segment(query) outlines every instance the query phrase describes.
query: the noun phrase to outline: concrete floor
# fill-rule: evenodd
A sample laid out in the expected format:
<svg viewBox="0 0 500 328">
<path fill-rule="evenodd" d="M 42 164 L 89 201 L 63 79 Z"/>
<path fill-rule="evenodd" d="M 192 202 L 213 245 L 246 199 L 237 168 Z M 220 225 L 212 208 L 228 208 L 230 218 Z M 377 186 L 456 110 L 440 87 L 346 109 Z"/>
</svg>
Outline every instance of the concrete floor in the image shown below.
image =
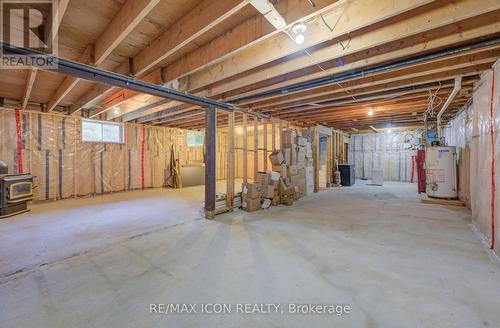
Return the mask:
<svg viewBox="0 0 500 328">
<path fill-rule="evenodd" d="M 329 190 L 304 198 L 291 207 L 282 206 L 252 213 L 238 211 L 218 216 L 214 222 L 200 219 L 201 188 L 191 188 L 180 191 L 146 191 L 36 205 L 32 213 L 0 222 L 0 327 L 188 327 L 203 326 L 234 327 L 333 326 L 348 327 L 500 327 L 500 266 L 489 259 L 483 246 L 469 227 L 469 214 L 462 208 L 420 204 L 413 184 L 387 183 L 384 187 L 367 186 L 360 180 L 355 186 Z M 285 314 L 149 314 L 150 303 L 228 303 L 280 303 Z M 325 314 L 292 315 L 285 312 L 290 303 L 351 305 L 351 313 L 340 316 Z"/>
</svg>

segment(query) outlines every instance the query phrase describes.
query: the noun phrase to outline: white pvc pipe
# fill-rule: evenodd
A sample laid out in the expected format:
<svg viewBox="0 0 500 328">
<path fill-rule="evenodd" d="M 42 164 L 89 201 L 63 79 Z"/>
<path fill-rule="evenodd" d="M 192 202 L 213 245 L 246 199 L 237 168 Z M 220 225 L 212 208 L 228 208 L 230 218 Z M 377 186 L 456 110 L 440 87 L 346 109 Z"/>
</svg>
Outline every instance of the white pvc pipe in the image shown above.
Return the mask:
<svg viewBox="0 0 500 328">
<path fill-rule="evenodd" d="M 446 110 L 449 106 L 461 88 L 461 77 L 455 77 L 455 80 L 454 87 L 450 95 L 443 106 L 439 112 L 437 116 L 437 128 L 438 136 L 440 139 L 442 135 L 441 128 L 441 117 Z"/>
</svg>

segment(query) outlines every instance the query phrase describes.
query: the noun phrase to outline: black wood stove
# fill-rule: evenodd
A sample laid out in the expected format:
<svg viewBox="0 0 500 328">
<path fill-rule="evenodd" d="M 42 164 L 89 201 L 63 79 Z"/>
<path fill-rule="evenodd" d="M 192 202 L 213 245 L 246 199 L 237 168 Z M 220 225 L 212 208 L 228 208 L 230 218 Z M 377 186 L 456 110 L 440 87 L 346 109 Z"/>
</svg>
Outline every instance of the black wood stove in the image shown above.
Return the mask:
<svg viewBox="0 0 500 328">
<path fill-rule="evenodd" d="M 33 199 L 33 177 L 29 174 L 8 174 L 8 169 L 4 162 L 0 161 L 0 218 L 3 218 L 29 211 L 27 203 Z"/>
</svg>

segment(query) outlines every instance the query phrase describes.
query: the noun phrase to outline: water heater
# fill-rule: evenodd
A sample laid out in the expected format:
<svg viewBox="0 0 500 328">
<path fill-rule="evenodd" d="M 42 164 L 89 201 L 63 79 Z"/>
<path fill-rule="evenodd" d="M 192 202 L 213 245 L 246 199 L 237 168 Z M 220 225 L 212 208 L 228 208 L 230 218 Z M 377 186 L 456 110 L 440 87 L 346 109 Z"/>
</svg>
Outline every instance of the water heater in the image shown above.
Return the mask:
<svg viewBox="0 0 500 328">
<path fill-rule="evenodd" d="M 440 198 L 457 198 L 458 194 L 457 189 L 457 180 L 456 147 L 433 146 L 426 149 L 425 167 L 426 171 L 426 192 L 428 196 Z"/>
</svg>

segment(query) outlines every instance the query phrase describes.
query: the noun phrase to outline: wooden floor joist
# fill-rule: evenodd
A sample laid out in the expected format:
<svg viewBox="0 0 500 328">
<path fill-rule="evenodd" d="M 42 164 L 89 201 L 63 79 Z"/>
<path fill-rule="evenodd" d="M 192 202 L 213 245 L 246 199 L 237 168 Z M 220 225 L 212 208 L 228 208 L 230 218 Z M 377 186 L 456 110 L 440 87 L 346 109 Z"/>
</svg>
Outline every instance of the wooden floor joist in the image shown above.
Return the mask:
<svg viewBox="0 0 500 328">
<path fill-rule="evenodd" d="M 394 121 L 406 124 L 425 110 L 425 92 L 439 92 L 440 97 L 445 97 L 455 76 L 475 79 L 500 57 L 500 44 L 458 52 L 401 67 L 319 85 L 309 86 L 314 81 L 435 53 L 444 50 L 500 38 L 500 4 L 495 0 L 460 0 L 456 1 L 408 0 L 394 2 L 390 0 L 317 1 L 283 0 L 272 4 L 274 12 L 283 18 L 287 25 L 284 29 L 276 29 L 258 9 L 258 4 L 241 0 L 187 1 L 169 6 L 158 0 L 129 0 L 118 3 L 104 0 L 103 6 L 109 5 L 109 14 L 95 12 L 98 28 L 84 30 L 81 13 L 93 10 L 83 2 L 79 7 L 71 1 L 59 1 L 57 31 L 61 41 L 61 56 L 92 64 L 151 83 L 163 85 L 221 101 L 232 102 L 252 112 L 266 113 L 297 125 L 312 126 L 319 124 L 348 129 Z M 49 111 L 62 109 L 75 114 L 82 108 L 89 109 L 90 117 L 198 129 L 203 128 L 206 113 L 197 107 L 108 86 L 81 82 L 77 78 L 52 74 L 39 70 L 35 84 L 34 74 L 27 76 L 13 70 L 3 73 L 5 83 L 0 84 L 1 97 L 18 101 L 21 109 L 38 102 Z M 461 95 L 450 105 L 449 114 L 454 113 L 469 97 L 473 81 L 469 80 L 462 88 Z M 304 43 L 297 45 L 290 37 L 291 29 L 299 21 L 307 26 Z M 257 159 L 271 147 L 279 147 L 277 139 L 257 147 Z M 417 92 L 396 91 L 405 88 L 418 87 L 427 83 L 438 83 L 438 87 L 423 88 Z M 375 117 L 367 118 L 364 114 L 369 106 L 375 107 Z M 216 124 L 228 126 L 227 118 L 220 115 Z M 279 135 L 284 126 L 270 120 Z M 259 121 L 257 125 L 266 130 L 274 128 Z M 289 89 L 299 83 L 303 84 L 303 88 Z M 406 101 L 392 104 L 393 99 Z"/>
</svg>

